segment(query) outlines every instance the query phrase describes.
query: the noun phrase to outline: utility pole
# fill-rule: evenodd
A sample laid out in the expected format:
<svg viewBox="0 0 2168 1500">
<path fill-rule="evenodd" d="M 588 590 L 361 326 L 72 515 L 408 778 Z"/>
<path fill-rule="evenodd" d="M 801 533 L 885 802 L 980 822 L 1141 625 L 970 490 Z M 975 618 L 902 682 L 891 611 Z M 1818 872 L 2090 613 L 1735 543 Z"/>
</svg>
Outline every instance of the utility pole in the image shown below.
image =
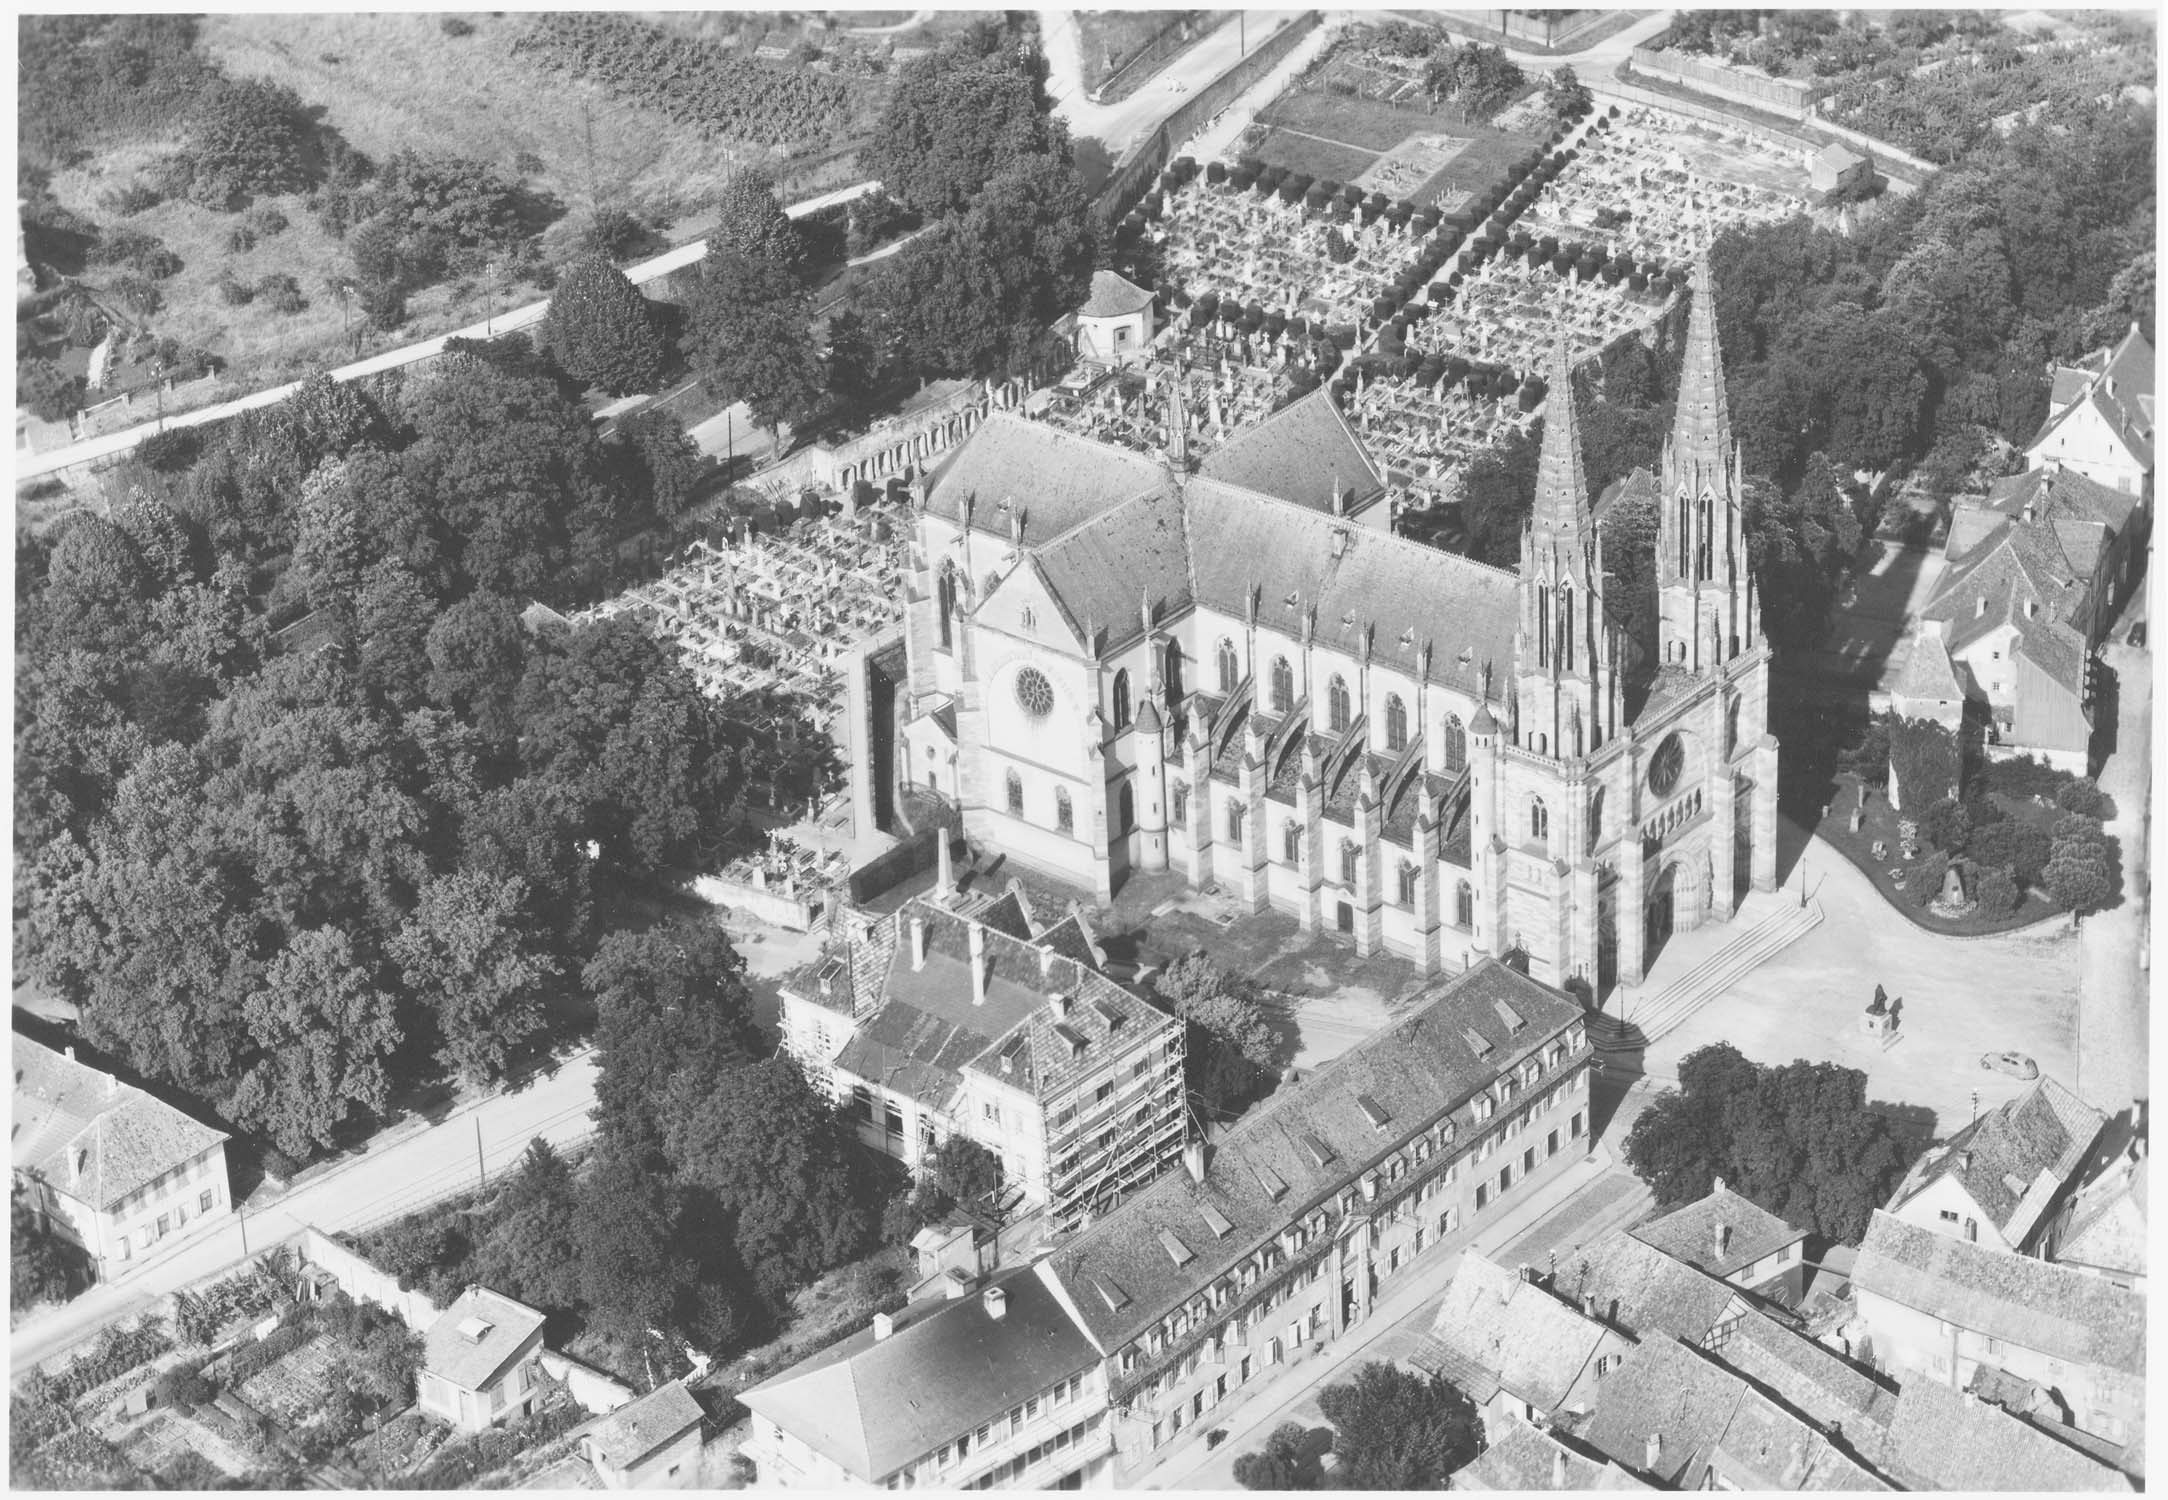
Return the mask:
<svg viewBox="0 0 2168 1500">
<path fill-rule="evenodd" d="M 494 286 L 500 264 L 493 259 L 485 264 L 485 338 L 493 337 L 493 314 Z"/>
<path fill-rule="evenodd" d="M 482 1140 L 479 1115 L 474 1118 L 475 1138 L 479 1186 L 486 1186 L 486 1168 L 483 1157 Z"/>
<path fill-rule="evenodd" d="M 165 371 L 165 364 L 163 360 L 154 358 L 151 364 L 151 370 L 154 386 L 154 393 L 157 404 L 157 430 L 162 434 L 163 428 L 163 390 Z"/>
</svg>

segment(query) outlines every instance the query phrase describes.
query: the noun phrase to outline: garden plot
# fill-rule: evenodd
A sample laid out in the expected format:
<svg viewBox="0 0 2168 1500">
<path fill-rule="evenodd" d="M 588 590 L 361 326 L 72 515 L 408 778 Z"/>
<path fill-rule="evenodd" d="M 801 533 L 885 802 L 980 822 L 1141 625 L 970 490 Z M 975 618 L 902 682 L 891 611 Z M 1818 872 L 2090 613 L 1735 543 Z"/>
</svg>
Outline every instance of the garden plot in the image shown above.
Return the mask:
<svg viewBox="0 0 2168 1500">
<path fill-rule="evenodd" d="M 113 1434 L 111 1440 L 135 1466 L 147 1474 L 163 1474 L 185 1460 L 185 1455 L 196 1454 L 233 1479 L 246 1479 L 256 1466 L 248 1452 L 205 1424 L 175 1409 L 154 1409 Z"/>
<path fill-rule="evenodd" d="M 328 1373 L 337 1358 L 330 1336 L 319 1334 L 244 1381 L 237 1392 L 241 1399 L 290 1431 L 298 1429 L 323 1410 L 328 1391 Z"/>
</svg>

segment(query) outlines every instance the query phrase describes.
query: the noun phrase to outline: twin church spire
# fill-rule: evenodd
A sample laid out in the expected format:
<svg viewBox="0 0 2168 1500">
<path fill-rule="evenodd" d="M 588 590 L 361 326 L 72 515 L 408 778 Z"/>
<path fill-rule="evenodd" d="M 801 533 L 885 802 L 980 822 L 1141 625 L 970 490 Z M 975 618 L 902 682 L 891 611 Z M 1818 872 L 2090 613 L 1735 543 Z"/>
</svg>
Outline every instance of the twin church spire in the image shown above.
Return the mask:
<svg viewBox="0 0 2168 1500">
<path fill-rule="evenodd" d="M 1569 352 L 1562 335 L 1552 348 L 1545 427 L 1530 521 L 1522 536 L 1519 621 L 1515 644 L 1514 743 L 1526 749 L 1564 759 L 1592 754 L 1619 731 L 1619 637 L 1605 610 L 1606 576 L 1602 528 L 1593 520 Z M 1759 605 L 1745 546 L 1742 468 L 1730 422 L 1707 258 L 1693 270 L 1691 310 L 1674 424 L 1663 451 L 1656 573 L 1660 603 L 1659 660 L 1698 673 L 1718 667 L 1760 643 Z"/>
</svg>

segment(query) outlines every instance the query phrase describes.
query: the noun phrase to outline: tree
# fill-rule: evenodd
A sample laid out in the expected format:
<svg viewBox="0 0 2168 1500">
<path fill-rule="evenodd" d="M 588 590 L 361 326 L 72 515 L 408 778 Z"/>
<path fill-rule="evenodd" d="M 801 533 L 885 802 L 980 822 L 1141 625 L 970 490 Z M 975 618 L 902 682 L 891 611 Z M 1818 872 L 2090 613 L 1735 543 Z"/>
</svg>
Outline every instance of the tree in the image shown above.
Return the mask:
<svg viewBox="0 0 2168 1500">
<path fill-rule="evenodd" d="M 1892 796 L 1897 805 L 1924 808 L 1955 795 L 1960 777 L 1959 749 L 1950 729 L 1926 719 L 1892 718 L 1889 731 L 1890 768 L 1893 782 Z"/>
<path fill-rule="evenodd" d="M 2018 884 L 2028 886 L 2038 884 L 2052 853 L 2052 839 L 2047 831 L 2022 818 L 2010 818 L 1976 828 L 1968 839 L 1968 853 L 1977 864 L 1992 869 L 2008 869 Z"/>
<path fill-rule="evenodd" d="M 510 746 L 518 733 L 515 696 L 528 659 L 527 637 L 513 602 L 498 595 L 480 591 L 448 606 L 428 627 L 425 649 L 428 666 L 426 688 L 430 701 L 459 715 L 493 745 Z"/>
<path fill-rule="evenodd" d="M 1274 1063 L 1278 1044 L 1274 1030 L 1264 1012 L 1262 995 L 1252 982 L 1228 972 L 1198 950 L 1183 955 L 1168 963 L 1152 982 L 1161 1002 L 1178 1015 L 1226 1038 L 1249 1060 L 1263 1067 Z"/>
<path fill-rule="evenodd" d="M 647 300 L 616 265 L 599 254 L 582 257 L 564 272 L 553 292 L 538 341 L 573 378 L 617 396 L 656 389 L 666 354 Z"/>
<path fill-rule="evenodd" d="M 267 1133 L 279 1149 L 299 1158 L 331 1143 L 339 1126 L 353 1116 L 382 1114 L 390 1092 L 386 1062 L 402 1040 L 391 997 L 375 985 L 372 974 L 356 961 L 351 940 L 338 929 L 320 928 L 299 933 L 266 967 L 262 987 L 250 996 L 245 1010 L 250 1032 L 263 1051 L 237 1086 L 228 1110 L 237 1121 Z"/>
<path fill-rule="evenodd" d="M 799 230 L 786 215 L 776 193 L 772 178 L 759 168 L 741 167 L 728 174 L 716 200 L 717 221 L 708 238 L 711 255 L 719 247 L 754 260 L 764 261 L 784 270 L 797 271 L 804 252 Z"/>
<path fill-rule="evenodd" d="M 1971 818 L 1965 807 L 1952 798 L 1946 798 L 1927 809 L 1920 817 L 1919 831 L 1928 843 L 1947 854 L 1954 855 L 1965 853 L 1971 834 Z"/>
<path fill-rule="evenodd" d="M 645 527 L 671 528 L 681 519 L 715 466 L 686 433 L 680 421 L 667 411 L 652 407 L 618 421 L 617 443 L 626 485 L 639 499 L 626 509 Z"/>
<path fill-rule="evenodd" d="M 191 195 L 199 202 L 221 209 L 241 195 L 268 196 L 297 191 L 306 185 L 306 113 L 301 100 L 290 88 L 264 80 L 222 80 L 207 91 L 196 114 L 189 160 L 193 177 Z"/>
<path fill-rule="evenodd" d="M 576 1232 L 579 1255 L 581 1299 L 598 1325 L 621 1340 L 638 1340 L 649 1328 L 673 1326 L 682 1291 L 694 1278 L 675 1250 L 677 1213 L 673 1190 L 667 1177 L 643 1171 L 606 1149 L 599 1153 L 581 1192 Z"/>
<path fill-rule="evenodd" d="M 544 1000 L 556 966 L 525 914 L 526 884 L 518 876 L 501 879 L 462 870 L 436 878 L 423 887 L 417 907 L 387 945 L 405 988 L 434 1020 L 439 1059 L 466 1080 L 483 1081 L 501 1077 L 524 1044 L 544 1026 Z"/>
<path fill-rule="evenodd" d="M 746 984 L 744 961 L 720 927 L 689 923 L 608 934 L 598 945 L 581 978 L 597 1009 L 596 1044 L 599 1056 L 595 1114 L 599 1130 L 622 1161 L 662 1161 L 664 1129 L 658 1112 L 674 1078 L 689 1070 L 708 1080 L 719 1069 L 738 1065 L 763 1050 Z"/>
<path fill-rule="evenodd" d="M 566 1163 L 543 1137 L 533 1138 L 518 1167 L 501 1189 L 494 1222 L 474 1251 L 473 1280 L 552 1314 L 572 1314 L 584 1306 L 583 1270 L 578 1236 L 581 1219 L 581 1192 Z"/>
<path fill-rule="evenodd" d="M 1260 1452 L 1241 1455 L 1234 1461 L 1233 1476 L 1237 1484 L 1248 1490 L 1291 1491 L 1317 1490 L 1323 1487 L 1323 1477 L 1312 1434 L 1299 1423 L 1286 1422 L 1274 1429 Z"/>
<path fill-rule="evenodd" d="M 1379 1491 L 1445 1488 L 1448 1476 L 1474 1459 L 1480 1447 L 1480 1418 L 1472 1402 L 1439 1376 L 1423 1378 L 1392 1364 L 1373 1360 L 1358 1368 L 1352 1382 L 1327 1385 L 1318 1395 L 1319 1409 L 1336 1430 L 1333 1451 L 1342 1459 L 1338 1478 L 1350 1488 Z"/>
<path fill-rule="evenodd" d="M 828 347 L 825 363 L 828 396 L 848 419 L 863 419 L 869 412 L 884 383 L 885 360 L 865 317 L 858 310 L 847 308 L 833 316 L 828 327 Z"/>
<path fill-rule="evenodd" d="M 880 127 L 861 155 L 861 165 L 890 195 L 929 219 L 965 211 L 989 179 L 1021 156 L 1046 149 L 1050 138 L 1050 109 L 1037 75 L 1044 59 L 1009 47 L 980 52 L 981 43 L 958 41 L 929 56 L 907 63 L 897 74 Z"/>
<path fill-rule="evenodd" d="M 690 301 L 685 351 L 690 363 L 723 398 L 745 403 L 755 420 L 777 437 L 782 424 L 800 424 L 813 414 L 825 388 L 820 360 L 810 327 L 811 298 L 785 268 L 720 246 L 710 249 Z"/>
<path fill-rule="evenodd" d="M 2042 878 L 2051 900 L 2081 916 L 2106 907 L 2114 896 L 2115 881 L 2110 852 L 2099 824 L 2076 813 L 2058 820 Z"/>
<path fill-rule="evenodd" d="M 1588 86 L 1580 81 L 1575 70 L 1569 65 L 1562 65 L 1550 73 L 1546 88 L 1546 102 L 1553 114 L 1564 118 L 1578 116 L 1593 106 L 1593 95 Z"/>
<path fill-rule="evenodd" d="M 1866 1105 L 1864 1072 L 1823 1063 L 1797 1062 L 1775 1067 L 1757 1065 L 1723 1042 L 1689 1053 L 1679 1064 L 1680 1088 L 1661 1092 L 1637 1119 L 1624 1147 L 1627 1162 L 1655 1193 L 1659 1207 L 1667 1210 L 1705 1197 L 1719 1175 L 1737 1192 L 1793 1223 L 1836 1242 L 1858 1243 L 1875 1208 L 1887 1201 L 1907 1163 L 1906 1145 L 1889 1119 Z"/>
<path fill-rule="evenodd" d="M 852 1126 L 839 1110 L 810 1086 L 789 1058 L 776 1057 L 723 1071 L 719 1076 L 688 1070 L 675 1077 L 661 1103 L 665 1148 L 682 1182 L 709 1192 L 731 1223 L 735 1249 L 764 1300 L 778 1307 L 791 1290 L 826 1269 L 856 1255 L 870 1244 L 878 1223 L 872 1206 L 878 1198 Z"/>
<path fill-rule="evenodd" d="M 927 1173 L 933 1185 L 951 1200 L 964 1203 L 976 1203 L 992 1199 L 1002 1187 L 1001 1161 L 989 1148 L 965 1136 L 952 1135 L 933 1152 L 927 1163 Z"/>
<path fill-rule="evenodd" d="M 26 1185 L 19 1180 L 13 1185 L 11 1197 L 11 1307 L 18 1316 L 40 1302 L 63 1300 L 67 1295 L 71 1277 L 71 1256 L 49 1229 L 31 1203 Z"/>
<path fill-rule="evenodd" d="M 1973 894 L 1982 913 L 1988 916 L 2000 916 L 2015 910 L 2021 901 L 2021 892 L 2008 866 L 1992 866 L 1979 870 Z"/>
</svg>

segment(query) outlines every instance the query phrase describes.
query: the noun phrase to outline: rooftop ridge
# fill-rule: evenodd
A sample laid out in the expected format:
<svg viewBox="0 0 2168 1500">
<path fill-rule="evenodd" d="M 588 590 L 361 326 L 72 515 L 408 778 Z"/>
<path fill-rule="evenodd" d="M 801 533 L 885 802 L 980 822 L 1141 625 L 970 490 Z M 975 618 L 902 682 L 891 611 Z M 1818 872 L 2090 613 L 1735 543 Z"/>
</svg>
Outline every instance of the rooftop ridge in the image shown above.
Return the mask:
<svg viewBox="0 0 2168 1500">
<path fill-rule="evenodd" d="M 1388 543 L 1409 554 L 1446 559 L 1455 564 L 1510 580 L 1519 580 L 1519 571 L 1486 563 L 1466 555 L 1431 546 L 1389 531 L 1373 531 L 1346 517 L 1334 516 L 1236 483 L 1207 476 L 1198 477 L 1232 494 L 1266 503 L 1308 518 L 1316 524 L 1341 526 L 1359 533 L 1362 545 L 1369 546 Z"/>
</svg>

